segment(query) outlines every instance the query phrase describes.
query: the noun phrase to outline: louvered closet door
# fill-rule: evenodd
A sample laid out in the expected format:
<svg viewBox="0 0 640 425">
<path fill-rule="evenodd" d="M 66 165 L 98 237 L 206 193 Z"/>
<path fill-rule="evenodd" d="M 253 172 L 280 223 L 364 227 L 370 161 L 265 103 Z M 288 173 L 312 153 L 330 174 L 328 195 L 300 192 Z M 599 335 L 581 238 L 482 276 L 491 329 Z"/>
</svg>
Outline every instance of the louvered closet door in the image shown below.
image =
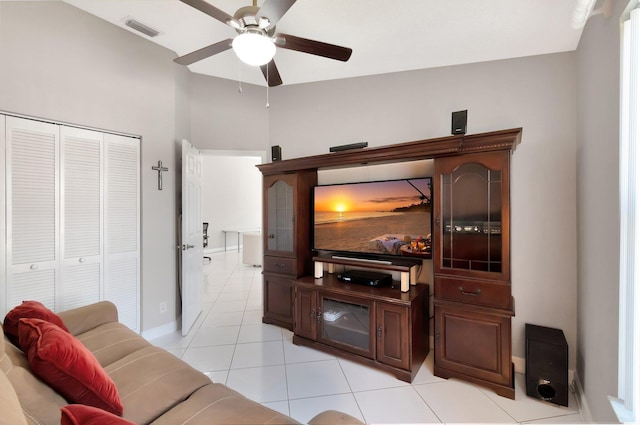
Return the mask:
<svg viewBox="0 0 640 425">
<path fill-rule="evenodd" d="M 58 309 L 60 295 L 56 290 L 56 286 L 59 281 L 59 220 L 58 165 L 57 167 L 59 129 L 57 125 L 13 117 L 6 117 L 6 200 L 7 222 L 6 230 L 7 270 L 7 310 L 25 300 L 38 300 L 51 309 Z"/>
<path fill-rule="evenodd" d="M 119 320 L 133 330 L 139 331 L 139 310 L 140 242 L 139 226 L 140 220 L 139 195 L 139 139 L 108 134 L 104 135 L 105 170 L 104 179 L 105 261 L 105 274 L 104 297 L 118 305 Z"/>
<path fill-rule="evenodd" d="M 102 277 L 103 273 L 102 236 L 102 157 L 103 133 L 70 127 L 62 126 L 60 131 L 61 143 L 61 238 L 62 258 L 61 281 L 61 309 L 65 310 L 97 302 L 102 298 Z"/>
</svg>

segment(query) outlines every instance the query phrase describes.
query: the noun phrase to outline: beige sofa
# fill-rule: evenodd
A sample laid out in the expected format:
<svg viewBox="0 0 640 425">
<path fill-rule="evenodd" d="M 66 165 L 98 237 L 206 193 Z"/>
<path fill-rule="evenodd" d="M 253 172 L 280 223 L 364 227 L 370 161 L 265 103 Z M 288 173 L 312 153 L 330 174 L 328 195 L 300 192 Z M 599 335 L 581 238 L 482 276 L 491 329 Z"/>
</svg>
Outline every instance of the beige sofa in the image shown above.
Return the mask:
<svg viewBox="0 0 640 425">
<path fill-rule="evenodd" d="M 111 302 L 102 302 L 58 314 L 71 333 L 89 349 L 116 385 L 124 410 L 122 417 L 135 423 L 160 425 L 169 424 L 209 425 L 214 424 L 281 424 L 298 423 L 292 419 L 246 398 L 233 390 L 221 384 L 214 383 L 205 375 L 163 349 L 154 346 L 119 322 L 116 308 Z M 30 372 L 27 357 L 3 335 L 0 346 L 0 424 L 31 424 L 54 425 L 60 424 L 61 417 L 60 408 L 70 403 Z M 309 422 L 315 424 L 348 424 L 361 422 L 350 416 L 336 411 L 327 411 L 316 416 Z"/>
</svg>

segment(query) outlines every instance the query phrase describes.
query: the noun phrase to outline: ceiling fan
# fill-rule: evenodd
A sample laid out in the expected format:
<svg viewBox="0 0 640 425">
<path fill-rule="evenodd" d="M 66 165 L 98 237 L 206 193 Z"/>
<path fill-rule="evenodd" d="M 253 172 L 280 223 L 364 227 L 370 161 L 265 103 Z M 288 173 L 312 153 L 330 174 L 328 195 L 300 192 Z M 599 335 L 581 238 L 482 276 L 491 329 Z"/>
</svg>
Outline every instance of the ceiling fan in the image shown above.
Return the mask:
<svg viewBox="0 0 640 425">
<path fill-rule="evenodd" d="M 183 65 L 188 65 L 233 48 L 240 59 L 247 64 L 260 67 L 269 87 L 277 86 L 283 84 L 280 75 L 273 59 L 277 47 L 307 53 L 336 60 L 346 61 L 351 57 L 352 49 L 282 33 L 276 33 L 276 24 L 297 0 L 266 0 L 261 8 L 257 6 L 257 0 L 253 0 L 253 5 L 240 8 L 232 16 L 215 7 L 205 0 L 179 0 L 235 29 L 238 34 L 235 38 L 221 41 L 176 58 L 174 62 Z"/>
</svg>

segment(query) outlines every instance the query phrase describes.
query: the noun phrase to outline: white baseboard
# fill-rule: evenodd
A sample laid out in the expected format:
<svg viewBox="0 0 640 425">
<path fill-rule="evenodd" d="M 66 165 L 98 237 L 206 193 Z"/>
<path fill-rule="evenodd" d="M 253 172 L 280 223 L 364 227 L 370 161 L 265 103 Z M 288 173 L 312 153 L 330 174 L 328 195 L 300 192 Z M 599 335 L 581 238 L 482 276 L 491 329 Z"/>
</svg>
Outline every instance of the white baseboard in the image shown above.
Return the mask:
<svg viewBox="0 0 640 425">
<path fill-rule="evenodd" d="M 219 247 L 217 248 L 208 248 L 203 250 L 204 255 L 225 252 L 225 251 L 224 247 Z M 234 246 L 228 245 L 226 251 L 232 252 L 230 251 L 237 252 L 242 251 L 242 243 L 239 248 L 238 245 L 232 245 Z"/>
<path fill-rule="evenodd" d="M 141 336 L 147 340 L 152 340 L 160 337 L 174 332 L 178 330 L 178 322 L 174 320 L 174 321 L 168 323 L 164 325 L 146 330 L 141 333 Z"/>
<path fill-rule="evenodd" d="M 514 367 L 514 372 L 524 374 L 526 369 L 526 362 L 524 358 L 523 358 L 512 356 L 512 360 Z"/>
<path fill-rule="evenodd" d="M 590 411 L 579 376 L 575 371 L 571 371 L 574 372 L 572 378 L 574 378 L 569 381 L 572 383 L 571 387 L 574 391 L 576 400 L 578 404 L 578 410 L 582 418 L 585 423 L 593 423 L 593 418 Z"/>
</svg>

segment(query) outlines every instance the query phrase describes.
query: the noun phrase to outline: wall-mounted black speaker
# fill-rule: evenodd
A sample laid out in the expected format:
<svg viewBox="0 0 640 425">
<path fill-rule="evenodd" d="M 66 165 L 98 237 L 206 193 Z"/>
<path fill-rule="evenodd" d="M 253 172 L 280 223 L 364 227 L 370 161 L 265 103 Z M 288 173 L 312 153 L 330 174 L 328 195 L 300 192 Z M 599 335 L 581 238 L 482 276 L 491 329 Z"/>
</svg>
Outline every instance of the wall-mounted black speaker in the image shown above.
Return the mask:
<svg viewBox="0 0 640 425">
<path fill-rule="evenodd" d="M 452 117 L 451 134 L 455 135 L 462 134 L 466 134 L 467 130 L 467 110 L 452 112 Z"/>
<path fill-rule="evenodd" d="M 271 149 L 272 161 L 280 161 L 282 158 L 282 151 L 280 146 L 278 145 L 274 145 L 276 146 L 272 146 Z"/>
<path fill-rule="evenodd" d="M 526 347 L 525 351 L 526 361 L 526 370 L 525 374 L 527 395 L 563 406 L 568 406 L 568 346 L 562 330 L 529 324 L 525 324 L 525 333 Z"/>
</svg>

